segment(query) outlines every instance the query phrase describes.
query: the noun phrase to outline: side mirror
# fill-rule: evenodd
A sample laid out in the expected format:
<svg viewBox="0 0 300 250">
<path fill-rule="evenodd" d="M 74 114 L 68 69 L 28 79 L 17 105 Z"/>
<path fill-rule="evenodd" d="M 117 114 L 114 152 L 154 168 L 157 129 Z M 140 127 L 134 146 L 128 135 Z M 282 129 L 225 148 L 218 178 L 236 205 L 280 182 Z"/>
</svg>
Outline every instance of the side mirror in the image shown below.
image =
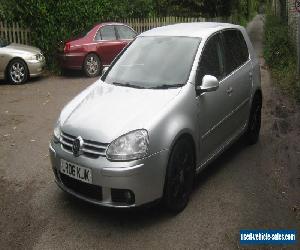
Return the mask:
<svg viewBox="0 0 300 250">
<path fill-rule="evenodd" d="M 202 85 L 200 86 L 196 86 L 196 90 L 197 94 L 200 94 L 204 92 L 211 92 L 216 91 L 219 87 L 219 82 L 216 77 L 209 75 L 205 75 L 202 80 Z"/>
<path fill-rule="evenodd" d="M 102 71 L 102 75 L 104 75 L 107 71 L 109 67 L 107 66 L 105 67 L 104 67 Z"/>
</svg>

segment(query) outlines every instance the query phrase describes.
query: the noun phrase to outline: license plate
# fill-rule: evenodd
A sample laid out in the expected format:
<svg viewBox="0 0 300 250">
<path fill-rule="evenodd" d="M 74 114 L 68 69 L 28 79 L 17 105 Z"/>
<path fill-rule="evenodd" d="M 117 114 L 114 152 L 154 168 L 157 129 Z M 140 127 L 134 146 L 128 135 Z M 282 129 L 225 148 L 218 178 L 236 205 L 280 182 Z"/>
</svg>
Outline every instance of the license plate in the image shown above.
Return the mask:
<svg viewBox="0 0 300 250">
<path fill-rule="evenodd" d="M 91 169 L 84 167 L 78 165 L 64 160 L 61 160 L 61 163 L 60 172 L 70 177 L 78 180 L 84 182 L 88 183 L 92 183 L 92 173 Z"/>
</svg>

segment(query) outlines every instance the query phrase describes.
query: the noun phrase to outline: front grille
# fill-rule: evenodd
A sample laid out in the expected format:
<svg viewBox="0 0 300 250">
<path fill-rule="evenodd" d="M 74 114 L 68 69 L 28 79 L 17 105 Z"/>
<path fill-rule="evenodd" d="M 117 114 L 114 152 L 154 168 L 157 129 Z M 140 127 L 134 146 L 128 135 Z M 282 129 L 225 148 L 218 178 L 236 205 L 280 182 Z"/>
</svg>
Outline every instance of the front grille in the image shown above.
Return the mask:
<svg viewBox="0 0 300 250">
<path fill-rule="evenodd" d="M 79 194 L 85 197 L 100 201 L 102 201 L 102 187 L 80 181 L 72 178 L 64 174 L 60 173 L 60 178 L 62 182 L 66 187 Z"/>
<path fill-rule="evenodd" d="M 108 146 L 108 144 L 98 142 L 94 141 L 88 140 L 83 139 L 84 143 L 83 144 L 82 151 L 84 156 L 91 158 L 98 158 L 99 156 L 104 157 L 105 157 L 105 153 Z M 73 142 L 76 138 L 75 136 L 62 132 L 61 135 L 61 142 L 63 149 L 72 153 L 72 148 Z"/>
</svg>

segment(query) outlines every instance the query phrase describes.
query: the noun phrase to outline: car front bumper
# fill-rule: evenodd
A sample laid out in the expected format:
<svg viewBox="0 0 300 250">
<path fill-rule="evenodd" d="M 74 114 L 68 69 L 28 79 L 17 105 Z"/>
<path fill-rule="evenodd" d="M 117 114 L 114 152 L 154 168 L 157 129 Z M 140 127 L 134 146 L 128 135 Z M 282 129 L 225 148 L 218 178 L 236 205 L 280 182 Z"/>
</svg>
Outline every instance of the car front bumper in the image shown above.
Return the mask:
<svg viewBox="0 0 300 250">
<path fill-rule="evenodd" d="M 109 161 L 104 157 L 100 157 L 96 159 L 92 159 L 82 155 L 78 157 L 74 157 L 70 152 L 64 150 L 59 143 L 50 142 L 49 148 L 50 156 L 56 182 L 61 189 L 76 197 L 94 204 L 111 207 L 136 207 L 156 200 L 161 198 L 163 194 L 165 175 L 168 158 L 168 149 L 140 160 L 125 162 L 113 162 Z M 84 167 L 90 168 L 92 172 L 92 187 L 102 187 L 99 189 L 99 198 L 92 198 L 79 190 L 75 190 L 66 182 L 65 177 L 60 171 L 60 167 L 62 159 Z M 130 203 L 121 200 L 115 201 L 113 193 L 117 190 L 128 190 L 134 195 L 134 202 Z M 77 181 L 77 187 L 84 188 L 90 184 Z"/>
<path fill-rule="evenodd" d="M 34 61 L 28 60 L 30 61 L 26 61 L 28 68 L 30 76 L 31 77 L 35 77 L 39 76 L 43 73 L 45 66 L 45 60 L 40 60 L 42 61 L 36 60 L 32 60 Z"/>
</svg>

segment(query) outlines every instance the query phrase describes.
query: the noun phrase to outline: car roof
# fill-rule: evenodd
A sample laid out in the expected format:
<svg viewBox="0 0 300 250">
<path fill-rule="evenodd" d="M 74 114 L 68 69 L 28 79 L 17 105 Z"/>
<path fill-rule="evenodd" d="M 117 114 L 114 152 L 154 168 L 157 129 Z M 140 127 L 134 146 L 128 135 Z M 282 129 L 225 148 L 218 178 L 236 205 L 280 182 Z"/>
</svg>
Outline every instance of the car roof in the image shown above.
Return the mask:
<svg viewBox="0 0 300 250">
<path fill-rule="evenodd" d="M 113 25 L 126 25 L 124 23 L 116 22 L 100 22 L 102 23 L 97 23 L 96 26 Z"/>
<path fill-rule="evenodd" d="M 207 37 L 216 32 L 225 29 L 232 28 L 236 28 L 240 29 L 241 26 L 236 25 L 227 23 L 205 22 L 195 22 L 193 23 L 182 23 L 164 26 L 156 28 L 150 30 L 140 34 L 139 36 L 178 36 L 197 37 L 204 38 L 202 37 Z"/>
</svg>

